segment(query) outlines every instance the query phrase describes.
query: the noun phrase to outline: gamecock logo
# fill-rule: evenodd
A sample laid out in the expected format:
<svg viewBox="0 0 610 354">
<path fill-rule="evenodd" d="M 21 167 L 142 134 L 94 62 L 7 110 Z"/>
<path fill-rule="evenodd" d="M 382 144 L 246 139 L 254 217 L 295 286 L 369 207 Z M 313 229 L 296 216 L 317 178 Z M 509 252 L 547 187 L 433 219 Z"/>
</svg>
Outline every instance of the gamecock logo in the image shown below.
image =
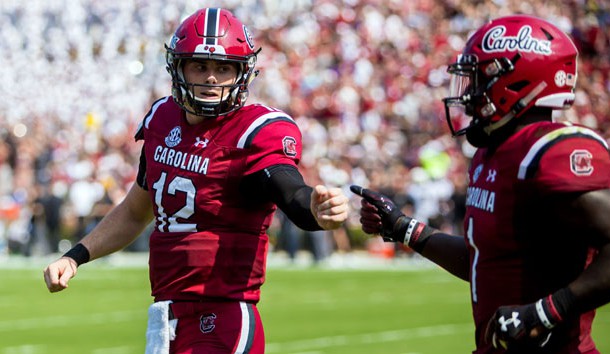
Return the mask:
<svg viewBox="0 0 610 354">
<path fill-rule="evenodd" d="M 290 157 L 295 157 L 297 154 L 296 143 L 296 139 L 292 137 L 288 136 L 287 136 L 283 138 L 283 149 L 285 154 Z"/>
<path fill-rule="evenodd" d="M 580 176 L 587 176 L 591 175 L 594 169 L 592 165 L 592 160 L 593 156 L 589 151 L 585 150 L 574 150 L 570 156 L 570 166 L 571 170 L 575 175 Z"/>
<path fill-rule="evenodd" d="M 202 333 L 208 333 L 212 332 L 215 328 L 215 323 L 214 323 L 217 316 L 214 313 L 206 315 L 202 315 L 200 318 L 200 329 Z"/>
</svg>

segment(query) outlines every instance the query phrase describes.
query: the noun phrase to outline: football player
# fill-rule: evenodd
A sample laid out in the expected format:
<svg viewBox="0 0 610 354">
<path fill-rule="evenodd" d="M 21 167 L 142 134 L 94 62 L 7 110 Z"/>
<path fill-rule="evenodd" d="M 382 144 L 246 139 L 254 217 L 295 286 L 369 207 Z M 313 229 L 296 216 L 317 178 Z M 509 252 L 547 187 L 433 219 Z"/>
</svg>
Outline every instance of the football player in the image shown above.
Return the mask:
<svg viewBox="0 0 610 354">
<path fill-rule="evenodd" d="M 307 185 L 297 167 L 301 156 L 301 133 L 291 116 L 277 109 L 259 104 L 246 105 L 249 85 L 257 74 L 255 67 L 258 52 L 248 28 L 227 9 L 205 8 L 195 12 L 181 23 L 166 48 L 167 69 L 172 78 L 172 95 L 158 99 L 146 115 L 135 137 L 143 142 L 137 179 L 125 198 L 81 242 L 44 270 L 44 277 L 49 290 L 55 292 L 65 289 L 80 265 L 119 250 L 131 243 L 150 222 L 154 220 L 154 230 L 150 237 L 150 281 L 154 302 L 149 310 L 147 353 L 264 353 L 264 333 L 257 307 L 265 274 L 268 240 L 267 232 L 277 206 L 298 226 L 305 230 L 327 230 L 339 228 L 347 218 L 348 200 L 339 188 Z"/>
<path fill-rule="evenodd" d="M 394 203 L 385 196 L 359 186 L 352 186 L 352 191 L 362 196 L 360 218 L 363 230 L 371 234 L 380 234 L 388 240 L 403 243 L 456 276 L 470 283 L 472 310 L 476 328 L 474 353 L 599 353 L 591 337 L 591 328 L 596 308 L 610 302 L 610 158 L 607 141 L 592 130 L 579 125 L 553 121 L 552 110 L 568 108 L 573 104 L 577 73 L 577 50 L 570 38 L 553 24 L 535 17 L 516 15 L 491 20 L 470 37 L 457 61 L 449 66 L 448 71 L 451 75 L 450 96 L 444 99 L 448 124 L 454 136 L 464 135 L 477 150 L 471 161 L 463 237 L 446 234 L 400 212 Z M 471 117 L 465 125 L 464 117 Z"/>
</svg>

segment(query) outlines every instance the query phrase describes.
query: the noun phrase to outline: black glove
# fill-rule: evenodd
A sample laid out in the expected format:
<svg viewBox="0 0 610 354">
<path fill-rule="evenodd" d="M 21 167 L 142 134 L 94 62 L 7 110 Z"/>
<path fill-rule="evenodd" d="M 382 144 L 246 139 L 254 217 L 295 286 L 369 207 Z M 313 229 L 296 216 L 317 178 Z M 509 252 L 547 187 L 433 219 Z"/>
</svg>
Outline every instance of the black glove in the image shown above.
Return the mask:
<svg viewBox="0 0 610 354">
<path fill-rule="evenodd" d="M 363 198 L 361 203 L 360 220 L 364 232 L 370 234 L 380 234 L 387 241 L 400 242 L 421 253 L 424 244 L 424 240 L 428 238 L 432 232 L 432 229 L 415 219 L 404 215 L 390 198 L 379 193 L 356 185 L 351 185 L 350 190 Z"/>
<path fill-rule="evenodd" d="M 564 288 L 551 295 L 530 304 L 517 306 L 502 306 L 498 308 L 488 323 L 485 334 L 486 341 L 496 348 L 503 348 L 517 353 L 543 347 L 548 343 L 552 334 L 551 330 L 558 324 L 564 321 L 568 309 L 575 298 L 568 288 Z"/>
</svg>

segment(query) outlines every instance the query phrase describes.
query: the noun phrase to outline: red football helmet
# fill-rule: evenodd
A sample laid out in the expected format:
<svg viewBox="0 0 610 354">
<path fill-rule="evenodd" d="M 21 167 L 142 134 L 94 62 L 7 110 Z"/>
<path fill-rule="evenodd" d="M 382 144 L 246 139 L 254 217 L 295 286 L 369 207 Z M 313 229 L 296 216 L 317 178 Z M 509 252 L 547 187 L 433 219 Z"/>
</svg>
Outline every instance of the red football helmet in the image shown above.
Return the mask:
<svg viewBox="0 0 610 354">
<path fill-rule="evenodd" d="M 171 39 L 170 44 L 165 46 L 167 52 L 166 57 L 167 69 L 172 77 L 172 94 L 175 102 L 185 110 L 193 114 L 209 117 L 215 117 L 233 112 L 243 106 L 248 96 L 248 86 L 259 72 L 254 70 L 259 49 L 255 51 L 252 37 L 246 26 L 241 22 L 228 10 L 217 8 L 205 8 L 197 11 L 184 20 L 177 29 Z M 238 72 L 235 83 L 230 85 L 212 85 L 218 87 L 222 87 L 221 99 L 212 101 L 196 97 L 194 88 L 208 85 L 200 83 L 187 83 L 184 77 L 183 70 L 184 61 L 189 59 L 202 59 L 227 61 L 237 64 Z"/>
<path fill-rule="evenodd" d="M 457 61 L 448 67 L 448 71 L 451 75 L 450 95 L 444 99 L 448 124 L 454 136 L 466 134 L 468 139 L 471 131 L 477 131 L 474 135 L 486 140 L 492 133 L 520 116 L 531 107 L 546 107 L 552 109 L 565 109 L 571 106 L 575 97 L 574 92 L 577 75 L 577 50 L 571 39 L 563 32 L 551 23 L 535 17 L 523 15 L 513 15 L 499 18 L 491 21 L 479 29 L 470 37 Z M 467 127 L 460 126 L 459 119 L 470 115 L 472 119 Z M 486 145 L 475 141 L 474 146 Z"/>
</svg>

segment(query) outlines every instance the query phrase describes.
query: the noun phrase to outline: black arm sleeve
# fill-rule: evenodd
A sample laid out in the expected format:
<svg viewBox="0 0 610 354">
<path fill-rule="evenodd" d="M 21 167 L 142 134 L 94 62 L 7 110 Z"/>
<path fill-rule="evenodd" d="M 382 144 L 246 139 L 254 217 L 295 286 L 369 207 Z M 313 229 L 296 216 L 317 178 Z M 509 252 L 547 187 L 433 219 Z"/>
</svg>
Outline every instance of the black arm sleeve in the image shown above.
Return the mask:
<svg viewBox="0 0 610 354">
<path fill-rule="evenodd" d="M 304 230 L 309 231 L 313 231 L 322 230 L 313 216 L 310 209 L 310 204 L 312 188 L 305 183 L 302 176 L 296 167 L 289 165 L 274 165 L 244 177 L 240 186 L 241 192 L 251 200 L 262 201 L 271 201 L 277 205 L 295 225 Z"/>
<path fill-rule="evenodd" d="M 149 190 L 146 181 L 146 161 L 144 151 L 144 146 L 142 146 L 142 148 L 139 161 L 139 167 L 136 179 L 137 184 L 145 190 Z"/>
</svg>

